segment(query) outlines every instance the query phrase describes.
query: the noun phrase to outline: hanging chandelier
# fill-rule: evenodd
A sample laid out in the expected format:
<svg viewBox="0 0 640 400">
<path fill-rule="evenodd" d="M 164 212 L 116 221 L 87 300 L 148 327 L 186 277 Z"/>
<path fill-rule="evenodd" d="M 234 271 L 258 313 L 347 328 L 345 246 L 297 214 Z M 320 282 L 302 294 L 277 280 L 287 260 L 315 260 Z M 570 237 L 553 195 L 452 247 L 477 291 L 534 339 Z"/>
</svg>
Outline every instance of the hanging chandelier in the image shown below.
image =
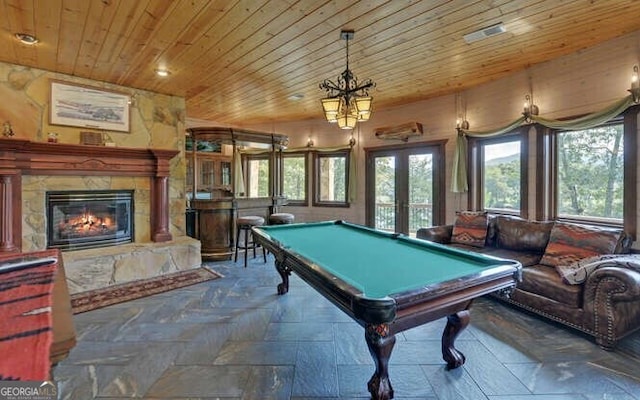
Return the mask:
<svg viewBox="0 0 640 400">
<path fill-rule="evenodd" d="M 372 97 L 368 94 L 369 89 L 374 88 L 375 84 L 371 79 L 367 79 L 359 83 L 356 77 L 349 68 L 349 40 L 353 39 L 354 35 L 354 30 L 342 30 L 340 36 L 341 39 L 346 41 L 346 68 L 338 78 L 335 84 L 332 80 L 326 79 L 318 86 L 327 93 L 327 97 L 321 99 L 325 117 L 329 123 L 337 123 L 341 129 L 352 129 L 356 126 L 357 122 L 367 121 L 371 115 Z"/>
</svg>

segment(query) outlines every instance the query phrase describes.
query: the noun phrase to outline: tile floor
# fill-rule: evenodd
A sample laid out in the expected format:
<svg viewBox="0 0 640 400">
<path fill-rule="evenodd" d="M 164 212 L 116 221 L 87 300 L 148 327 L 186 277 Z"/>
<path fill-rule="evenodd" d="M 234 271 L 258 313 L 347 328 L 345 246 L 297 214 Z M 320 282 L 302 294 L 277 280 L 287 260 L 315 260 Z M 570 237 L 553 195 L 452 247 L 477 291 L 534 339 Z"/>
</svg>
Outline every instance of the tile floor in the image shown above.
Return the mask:
<svg viewBox="0 0 640 400">
<path fill-rule="evenodd" d="M 276 296 L 277 275 L 271 257 L 265 266 L 260 256 L 243 269 L 242 262 L 208 263 L 212 268 L 223 274 L 224 278 L 80 314 L 74 317 L 79 340 L 69 357 L 53 369 L 61 398 L 74 400 L 139 398 L 151 399 L 368 399 L 366 384 L 374 368 L 364 340 L 363 329 L 294 275 L 288 295 Z M 470 325 L 457 340 L 457 347 L 465 353 L 468 362 L 461 368 L 447 372 L 440 355 L 440 335 L 445 321 L 437 321 L 399 334 L 390 362 L 390 376 L 396 399 L 481 400 L 640 400 L 640 332 L 624 340 L 615 352 L 602 351 L 589 338 L 515 309 L 489 298 L 477 300 L 472 308 Z"/>
</svg>

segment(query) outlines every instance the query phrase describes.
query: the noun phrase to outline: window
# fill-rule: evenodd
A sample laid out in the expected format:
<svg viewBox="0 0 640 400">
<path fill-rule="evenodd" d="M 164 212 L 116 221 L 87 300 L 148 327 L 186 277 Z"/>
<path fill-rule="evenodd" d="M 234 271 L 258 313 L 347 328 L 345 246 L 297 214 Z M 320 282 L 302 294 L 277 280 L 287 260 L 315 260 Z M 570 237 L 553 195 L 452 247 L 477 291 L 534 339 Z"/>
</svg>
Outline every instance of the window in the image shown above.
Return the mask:
<svg viewBox="0 0 640 400">
<path fill-rule="evenodd" d="M 308 205 L 307 192 L 307 172 L 308 168 L 307 163 L 307 153 L 285 153 L 282 157 L 283 166 L 282 181 L 282 190 L 283 194 L 287 199 L 289 205 Z"/>
<path fill-rule="evenodd" d="M 624 127 L 622 121 L 613 123 L 586 130 L 574 131 L 560 131 L 556 133 L 557 163 L 556 175 L 557 189 L 557 214 L 558 218 L 577 219 L 588 219 L 605 222 L 622 223 L 624 207 Z"/>
<path fill-rule="evenodd" d="M 323 153 L 315 153 L 314 158 L 314 206 L 337 206 L 348 207 L 348 189 L 349 150 Z"/>
<path fill-rule="evenodd" d="M 527 183 L 526 152 L 526 136 L 519 131 L 495 138 L 482 139 L 477 137 L 470 141 L 472 152 L 472 160 L 471 164 L 475 190 L 470 198 L 471 203 L 471 209 L 486 210 L 495 213 L 517 215 L 525 217 L 527 213 L 526 202 Z"/>
<path fill-rule="evenodd" d="M 266 197 L 270 196 L 269 157 L 269 155 L 245 155 L 246 192 L 247 190 L 246 197 Z"/>
<path fill-rule="evenodd" d="M 618 117 L 597 127 L 576 131 L 543 130 L 538 140 L 538 147 L 536 153 L 541 155 L 537 160 L 538 179 L 536 192 L 541 196 L 537 201 L 536 219 L 556 219 L 567 220 L 595 225 L 622 227 L 625 232 L 635 237 L 637 226 L 637 176 L 638 154 L 637 150 L 638 117 L 640 106 L 634 106 L 629 108 Z"/>
</svg>

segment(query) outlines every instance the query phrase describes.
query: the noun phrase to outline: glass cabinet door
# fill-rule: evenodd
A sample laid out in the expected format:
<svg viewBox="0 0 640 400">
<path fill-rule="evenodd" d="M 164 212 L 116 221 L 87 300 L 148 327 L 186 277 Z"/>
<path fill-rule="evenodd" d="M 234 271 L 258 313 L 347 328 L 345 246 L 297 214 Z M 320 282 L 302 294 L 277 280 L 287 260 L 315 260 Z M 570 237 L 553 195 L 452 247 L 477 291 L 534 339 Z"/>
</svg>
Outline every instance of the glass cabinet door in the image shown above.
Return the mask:
<svg viewBox="0 0 640 400">
<path fill-rule="evenodd" d="M 215 187 L 215 161 L 210 159 L 199 159 L 200 175 L 199 173 L 200 179 L 199 190 L 209 190 Z"/>
<path fill-rule="evenodd" d="M 194 169 L 192 154 L 187 154 L 187 170 L 186 176 L 188 193 L 194 193 L 192 186 L 195 172 L 196 184 L 195 192 L 198 193 L 198 198 L 207 198 L 216 197 L 214 193 L 218 191 L 225 191 L 227 192 L 231 190 L 231 158 L 226 156 L 221 156 L 201 155 L 199 152 L 195 161 L 195 167 Z"/>
</svg>

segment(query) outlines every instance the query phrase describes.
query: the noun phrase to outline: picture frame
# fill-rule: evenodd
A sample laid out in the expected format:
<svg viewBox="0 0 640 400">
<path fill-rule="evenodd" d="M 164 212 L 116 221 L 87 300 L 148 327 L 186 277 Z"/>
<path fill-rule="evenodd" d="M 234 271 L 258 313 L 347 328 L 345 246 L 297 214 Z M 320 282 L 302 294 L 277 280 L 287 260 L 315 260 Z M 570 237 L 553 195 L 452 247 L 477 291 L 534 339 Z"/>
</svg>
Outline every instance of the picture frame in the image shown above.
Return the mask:
<svg viewBox="0 0 640 400">
<path fill-rule="evenodd" d="M 125 93 L 82 85 L 53 80 L 51 80 L 50 124 L 123 132 L 130 132 L 130 110 L 131 96 Z"/>
</svg>

